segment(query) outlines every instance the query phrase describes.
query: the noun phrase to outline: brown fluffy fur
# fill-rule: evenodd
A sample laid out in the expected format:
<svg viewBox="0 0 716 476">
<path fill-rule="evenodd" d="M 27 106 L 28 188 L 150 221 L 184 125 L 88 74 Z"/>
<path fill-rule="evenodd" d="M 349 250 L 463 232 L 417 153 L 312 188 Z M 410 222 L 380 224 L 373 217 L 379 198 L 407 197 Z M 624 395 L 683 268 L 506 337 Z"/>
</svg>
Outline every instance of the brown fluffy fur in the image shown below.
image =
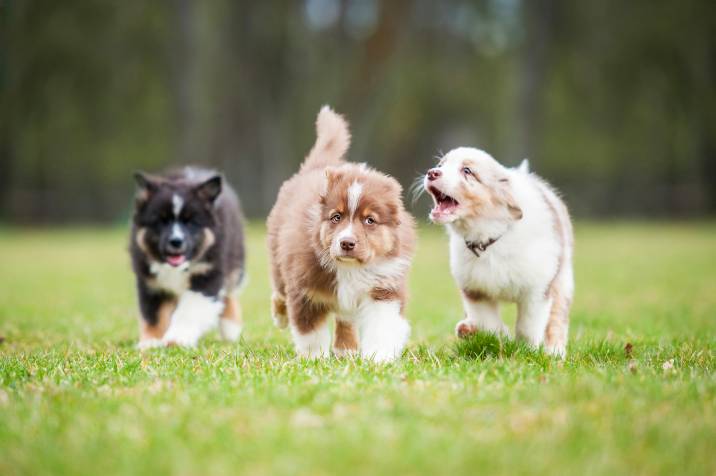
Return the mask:
<svg viewBox="0 0 716 476">
<path fill-rule="evenodd" d="M 359 268 L 402 257 L 408 260 L 412 257 L 415 240 L 414 220 L 404 209 L 401 198 L 401 186 L 392 178 L 360 164 L 347 163 L 343 158 L 350 141 L 349 129 L 343 118 L 325 107 L 319 115 L 316 124 L 318 136 L 316 143 L 297 174 L 285 182 L 279 192 L 276 203 L 267 220 L 272 283 L 274 291 L 272 306 L 277 325 L 283 327 L 287 324 L 300 333 L 309 333 L 332 314 L 340 311 L 336 288 L 337 268 L 350 259 L 350 265 Z M 392 299 L 400 302 L 402 308 L 406 299 L 405 272 L 378 279 L 369 295 L 376 299 Z M 331 246 L 337 233 L 351 225 L 356 248 L 345 256 L 338 256 Z M 352 327 L 342 322 L 336 328 L 335 346 L 343 350 L 355 350 L 357 343 Z M 351 210 L 349 188 L 358 181 L 363 189 L 356 207 Z M 331 218 L 341 213 L 340 223 L 334 223 Z"/>
</svg>

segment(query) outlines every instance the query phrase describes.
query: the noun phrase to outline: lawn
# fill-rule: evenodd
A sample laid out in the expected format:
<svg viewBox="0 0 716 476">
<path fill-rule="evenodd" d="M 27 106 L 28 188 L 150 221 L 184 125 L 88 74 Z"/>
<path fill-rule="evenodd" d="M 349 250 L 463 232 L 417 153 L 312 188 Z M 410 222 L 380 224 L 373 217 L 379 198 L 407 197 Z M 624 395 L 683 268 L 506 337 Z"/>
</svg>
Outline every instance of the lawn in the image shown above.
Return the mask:
<svg viewBox="0 0 716 476">
<path fill-rule="evenodd" d="M 411 299 L 407 313 L 413 327 L 412 341 L 400 362 L 385 366 L 350 360 L 302 361 L 295 359 L 287 332 L 273 328 L 269 314 L 269 292 L 263 225 L 252 225 L 249 235 L 249 283 L 242 296 L 246 325 L 240 345 L 229 345 L 210 335 L 196 350 L 168 349 L 141 354 L 133 348 L 137 337 L 137 311 L 123 230 L 28 231 L 0 228 L 0 430 L 0 474 L 475 474 L 716 474 L 716 224 L 577 224 L 576 290 L 567 360 L 557 361 L 514 344 L 485 337 L 459 344 L 451 333 L 462 314 L 457 293 L 448 271 L 446 238 L 440 229 L 423 227 L 411 281 Z M 514 309 L 508 306 L 505 319 L 514 324 Z"/>
</svg>

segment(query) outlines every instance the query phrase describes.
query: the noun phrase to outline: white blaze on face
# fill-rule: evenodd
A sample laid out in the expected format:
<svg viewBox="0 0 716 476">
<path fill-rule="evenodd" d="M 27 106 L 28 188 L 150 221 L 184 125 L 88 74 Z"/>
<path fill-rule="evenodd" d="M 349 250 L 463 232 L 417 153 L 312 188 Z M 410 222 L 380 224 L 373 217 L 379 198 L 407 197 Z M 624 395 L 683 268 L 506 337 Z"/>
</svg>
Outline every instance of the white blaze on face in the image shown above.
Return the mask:
<svg viewBox="0 0 716 476">
<path fill-rule="evenodd" d="M 178 218 L 180 214 L 184 204 L 184 200 L 177 194 L 174 194 L 172 197 L 173 213 L 176 219 L 177 218 Z"/>
<path fill-rule="evenodd" d="M 174 223 L 172 227 L 172 231 L 170 237 L 170 239 L 178 239 L 183 240 L 184 238 L 184 233 L 178 223 Z"/>
<path fill-rule="evenodd" d="M 348 224 L 345 228 L 335 235 L 332 246 L 333 246 L 333 253 L 337 255 L 342 254 L 340 244 L 341 240 L 348 238 L 354 238 L 353 227 L 353 220 L 359 204 L 363 189 L 362 184 L 355 180 L 348 189 L 347 203 L 349 216 L 347 217 L 348 221 Z"/>
<path fill-rule="evenodd" d="M 358 181 L 354 181 L 351 185 L 348 190 L 348 205 L 351 222 L 352 221 L 358 206 L 363 189 L 363 186 Z"/>
<path fill-rule="evenodd" d="M 353 229 L 352 224 L 349 224 L 349 225 L 336 235 L 336 239 L 339 243 L 342 239 L 346 238 L 354 236 L 353 235 Z"/>
</svg>

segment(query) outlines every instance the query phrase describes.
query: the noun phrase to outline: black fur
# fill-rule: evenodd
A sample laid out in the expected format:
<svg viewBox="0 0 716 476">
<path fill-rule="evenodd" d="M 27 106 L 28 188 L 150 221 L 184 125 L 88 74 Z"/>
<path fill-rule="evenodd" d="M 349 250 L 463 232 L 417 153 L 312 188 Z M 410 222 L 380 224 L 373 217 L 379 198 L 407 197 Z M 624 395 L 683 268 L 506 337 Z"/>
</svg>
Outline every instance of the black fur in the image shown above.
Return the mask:
<svg viewBox="0 0 716 476">
<path fill-rule="evenodd" d="M 245 259 L 243 221 L 238 199 L 232 188 L 214 171 L 195 168 L 186 168 L 158 176 L 153 176 L 141 173 L 134 174 L 138 189 L 132 223 L 130 240 L 130 251 L 137 284 L 139 304 L 143 319 L 151 326 L 158 324 L 157 313 L 163 302 L 178 299 L 173 290 L 163 287 L 152 270 L 152 264 L 169 266 L 172 259 L 184 261 L 176 271 L 202 263 L 204 269 L 190 274 L 188 268 L 185 272 L 188 276 L 188 289 L 218 299 L 220 291 L 232 292 L 243 280 Z M 182 203 L 179 215 L 175 215 L 176 205 L 177 196 Z M 180 236 L 182 245 L 175 246 Z M 207 229 L 213 237 L 208 237 Z"/>
</svg>

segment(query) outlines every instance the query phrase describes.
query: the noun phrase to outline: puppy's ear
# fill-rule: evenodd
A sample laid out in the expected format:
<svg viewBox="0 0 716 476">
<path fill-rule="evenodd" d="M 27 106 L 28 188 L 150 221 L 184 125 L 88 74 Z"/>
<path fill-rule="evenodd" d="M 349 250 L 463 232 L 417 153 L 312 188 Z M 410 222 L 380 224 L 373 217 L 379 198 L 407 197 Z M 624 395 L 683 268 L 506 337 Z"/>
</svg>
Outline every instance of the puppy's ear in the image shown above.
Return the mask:
<svg viewBox="0 0 716 476">
<path fill-rule="evenodd" d="M 325 170 L 325 176 L 326 174 L 328 189 L 332 186 L 337 182 L 343 177 L 343 171 L 333 167 L 327 167 Z"/>
<path fill-rule="evenodd" d="M 389 212 L 389 218 L 391 223 L 396 226 L 400 225 L 401 221 L 400 220 L 401 212 L 403 209 L 401 196 L 402 194 L 402 186 L 392 177 L 385 175 L 385 180 L 383 192 L 381 194 L 382 199 L 386 205 Z"/>
<path fill-rule="evenodd" d="M 159 187 L 159 179 L 150 175 L 140 171 L 136 171 L 134 174 L 134 178 L 138 188 L 137 189 L 136 198 L 138 202 L 146 201 L 151 195 L 153 193 L 157 191 Z"/>
<path fill-rule="evenodd" d="M 325 205 L 329 192 L 343 176 L 343 172 L 335 167 L 327 167 L 324 171 L 326 178 L 323 189 L 321 190 L 320 197 L 320 201 L 322 205 Z"/>
<path fill-rule="evenodd" d="M 221 175 L 215 175 L 195 187 L 194 192 L 199 198 L 208 202 L 213 203 L 219 196 L 222 190 L 223 179 Z"/>
<path fill-rule="evenodd" d="M 502 177 L 498 179 L 498 190 L 499 200 L 506 208 L 513 220 L 519 220 L 523 218 L 523 214 L 522 210 L 516 201 L 511 191 L 512 187 L 509 177 Z"/>
<path fill-rule="evenodd" d="M 402 207 L 401 207 L 400 203 L 390 202 L 387 205 L 387 209 L 389 213 L 388 217 L 388 222 L 394 226 L 399 226 L 401 223 L 401 219 L 400 219 Z"/>
<path fill-rule="evenodd" d="M 134 174 L 134 178 L 136 183 L 139 188 L 145 189 L 149 191 L 155 191 L 158 187 L 158 180 L 154 177 L 141 171 L 136 171 Z"/>
<path fill-rule="evenodd" d="M 523 217 L 523 213 L 521 208 L 513 203 L 508 203 L 507 207 L 513 219 L 517 220 L 521 220 Z"/>
</svg>

